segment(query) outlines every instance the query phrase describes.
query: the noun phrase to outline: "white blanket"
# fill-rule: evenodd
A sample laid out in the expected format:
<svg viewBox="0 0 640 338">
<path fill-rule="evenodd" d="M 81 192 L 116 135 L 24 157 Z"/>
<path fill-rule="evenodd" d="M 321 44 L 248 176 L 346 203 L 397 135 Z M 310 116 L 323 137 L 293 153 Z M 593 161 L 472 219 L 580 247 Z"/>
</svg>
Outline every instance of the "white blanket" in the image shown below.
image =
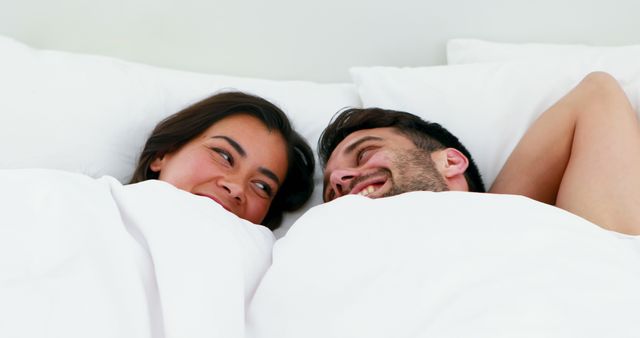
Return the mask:
<svg viewBox="0 0 640 338">
<path fill-rule="evenodd" d="M 439 193 L 415 192 L 389 198 L 373 200 L 357 196 L 347 196 L 308 211 L 274 247 L 273 264 L 259 286 L 248 313 L 248 332 L 251 337 L 270 338 L 395 337 L 640 337 L 640 256 L 638 239 L 616 235 L 565 211 L 518 196 L 449 192 Z"/>
<path fill-rule="evenodd" d="M 111 177 L 95 179 L 80 175 L 46 170 L 0 171 L 0 337 L 79 337 L 167 337 L 211 337 L 244 338 L 245 307 L 269 264 L 274 237 L 268 229 L 239 219 L 208 199 L 192 195 L 159 180 L 124 186 Z"/>
</svg>

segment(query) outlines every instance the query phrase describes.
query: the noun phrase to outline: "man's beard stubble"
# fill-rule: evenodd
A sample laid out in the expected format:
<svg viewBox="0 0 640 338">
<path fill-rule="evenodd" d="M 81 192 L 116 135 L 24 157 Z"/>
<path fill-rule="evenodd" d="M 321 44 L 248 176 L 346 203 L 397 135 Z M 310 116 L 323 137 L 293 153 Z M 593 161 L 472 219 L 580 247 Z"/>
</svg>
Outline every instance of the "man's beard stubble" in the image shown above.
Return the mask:
<svg viewBox="0 0 640 338">
<path fill-rule="evenodd" d="M 396 169 L 395 178 L 389 169 L 381 169 L 376 172 L 357 179 L 351 182 L 350 190 L 359 183 L 375 176 L 383 175 L 388 177 L 392 184 L 390 190 L 380 197 L 387 197 L 413 191 L 431 191 L 436 192 L 449 190 L 445 180 L 437 169 L 429 153 L 423 150 L 415 149 L 398 154 L 393 160 L 393 164 Z"/>
<path fill-rule="evenodd" d="M 449 190 L 445 180 L 435 166 L 430 154 L 424 150 L 414 149 L 400 154 L 394 159 L 394 163 L 398 171 L 398 178 L 393 181 L 392 189 L 384 195 L 386 197 L 412 191 L 431 191 L 436 192 Z"/>
</svg>

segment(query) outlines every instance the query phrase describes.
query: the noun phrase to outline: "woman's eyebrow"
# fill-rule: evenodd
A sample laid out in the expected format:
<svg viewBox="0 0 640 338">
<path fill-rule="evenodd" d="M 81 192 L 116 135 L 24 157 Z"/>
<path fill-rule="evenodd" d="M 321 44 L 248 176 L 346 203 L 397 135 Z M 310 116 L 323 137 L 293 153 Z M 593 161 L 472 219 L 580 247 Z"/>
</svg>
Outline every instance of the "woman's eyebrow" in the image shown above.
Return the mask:
<svg viewBox="0 0 640 338">
<path fill-rule="evenodd" d="M 215 138 L 222 139 L 229 143 L 238 153 L 241 157 L 246 158 L 246 152 L 238 142 L 231 138 L 227 136 L 221 135 L 215 135 L 210 138 Z M 276 174 L 272 171 L 266 168 L 260 166 L 259 172 L 271 179 L 279 186 L 280 184 L 280 180 Z"/>
<path fill-rule="evenodd" d="M 226 141 L 238 152 L 241 157 L 246 157 L 246 153 L 244 149 L 243 149 L 241 145 L 231 138 L 227 136 L 221 135 L 218 135 L 210 137 L 213 138 L 217 138 L 222 139 Z"/>
<path fill-rule="evenodd" d="M 258 168 L 259 172 L 273 180 L 278 186 L 280 185 L 280 181 L 276 174 L 272 171 L 266 168 L 262 167 Z"/>
</svg>

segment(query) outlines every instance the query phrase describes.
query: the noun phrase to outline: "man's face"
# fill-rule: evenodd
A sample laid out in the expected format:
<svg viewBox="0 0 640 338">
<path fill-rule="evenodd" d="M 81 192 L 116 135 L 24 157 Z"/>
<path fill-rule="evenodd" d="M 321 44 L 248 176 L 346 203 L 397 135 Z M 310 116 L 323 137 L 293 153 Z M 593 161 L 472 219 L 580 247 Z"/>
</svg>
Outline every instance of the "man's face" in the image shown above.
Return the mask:
<svg viewBox="0 0 640 338">
<path fill-rule="evenodd" d="M 333 151 L 328 161 L 324 174 L 324 185 L 323 200 L 327 202 L 339 197 L 350 194 L 358 194 L 374 198 L 391 196 L 410 191 L 443 191 L 448 190 L 448 186 L 439 170 L 432 159 L 432 155 L 423 150 L 417 148 L 409 138 L 401 134 L 392 127 L 360 130 L 348 135 Z"/>
</svg>

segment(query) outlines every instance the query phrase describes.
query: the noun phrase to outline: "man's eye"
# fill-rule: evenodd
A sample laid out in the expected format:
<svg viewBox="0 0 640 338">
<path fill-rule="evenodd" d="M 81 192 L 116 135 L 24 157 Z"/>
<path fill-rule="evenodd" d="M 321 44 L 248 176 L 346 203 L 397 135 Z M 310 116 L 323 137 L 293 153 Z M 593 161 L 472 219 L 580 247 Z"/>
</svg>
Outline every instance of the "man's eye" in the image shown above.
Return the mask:
<svg viewBox="0 0 640 338">
<path fill-rule="evenodd" d="M 364 148 L 357 152 L 356 163 L 358 165 L 360 165 L 367 160 L 371 153 L 371 148 Z"/>
</svg>

